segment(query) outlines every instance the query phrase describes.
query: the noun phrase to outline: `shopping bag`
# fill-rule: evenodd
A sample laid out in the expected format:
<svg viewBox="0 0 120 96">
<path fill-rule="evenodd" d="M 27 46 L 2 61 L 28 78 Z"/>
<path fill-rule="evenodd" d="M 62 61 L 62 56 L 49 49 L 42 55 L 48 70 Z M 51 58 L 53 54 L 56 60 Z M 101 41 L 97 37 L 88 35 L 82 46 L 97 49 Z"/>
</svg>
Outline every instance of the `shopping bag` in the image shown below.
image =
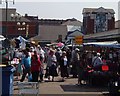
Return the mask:
<svg viewBox="0 0 120 96">
<path fill-rule="evenodd" d="M 28 76 L 28 82 L 31 82 L 32 80 L 32 74 Z"/>
</svg>

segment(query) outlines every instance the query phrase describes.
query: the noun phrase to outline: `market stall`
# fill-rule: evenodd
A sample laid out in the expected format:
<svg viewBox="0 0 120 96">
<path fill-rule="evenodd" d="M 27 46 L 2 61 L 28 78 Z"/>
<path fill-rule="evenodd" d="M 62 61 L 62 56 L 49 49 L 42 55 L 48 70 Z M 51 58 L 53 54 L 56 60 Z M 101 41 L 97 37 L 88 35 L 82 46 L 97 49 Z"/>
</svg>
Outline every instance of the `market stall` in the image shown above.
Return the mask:
<svg viewBox="0 0 120 96">
<path fill-rule="evenodd" d="M 116 41 L 109 41 L 105 42 L 93 42 L 83 43 L 84 46 L 90 46 L 101 47 L 114 48 L 120 48 L 120 44 Z"/>
</svg>

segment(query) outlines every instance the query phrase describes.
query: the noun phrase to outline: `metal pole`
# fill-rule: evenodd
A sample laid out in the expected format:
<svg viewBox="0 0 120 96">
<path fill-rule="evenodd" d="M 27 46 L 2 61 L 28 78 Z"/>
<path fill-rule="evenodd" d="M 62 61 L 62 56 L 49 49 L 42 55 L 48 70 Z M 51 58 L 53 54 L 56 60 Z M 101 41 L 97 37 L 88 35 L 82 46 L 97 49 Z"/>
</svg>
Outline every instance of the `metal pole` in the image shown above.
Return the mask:
<svg viewBox="0 0 120 96">
<path fill-rule="evenodd" d="M 7 15 L 8 11 L 7 13 L 8 9 L 8 1 L 7 0 L 5 1 L 6 3 L 6 29 L 5 34 L 7 39 L 7 26 L 8 28 L 7 24 L 8 18 L 7 20 Z"/>
</svg>

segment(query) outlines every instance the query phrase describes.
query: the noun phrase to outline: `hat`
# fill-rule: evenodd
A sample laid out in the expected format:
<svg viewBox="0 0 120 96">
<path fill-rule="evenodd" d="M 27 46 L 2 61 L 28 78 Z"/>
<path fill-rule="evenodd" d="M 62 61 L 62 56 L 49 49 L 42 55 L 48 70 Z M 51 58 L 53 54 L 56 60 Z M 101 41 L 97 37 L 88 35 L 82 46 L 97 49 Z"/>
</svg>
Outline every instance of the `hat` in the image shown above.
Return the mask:
<svg viewBox="0 0 120 96">
<path fill-rule="evenodd" d="M 41 46 L 39 45 L 36 46 L 39 48 L 41 48 Z"/>
<path fill-rule="evenodd" d="M 100 56 L 100 53 L 97 53 L 97 56 Z"/>
<path fill-rule="evenodd" d="M 60 48 L 57 48 L 57 51 L 60 51 Z"/>
<path fill-rule="evenodd" d="M 76 51 L 80 51 L 77 47 L 75 50 Z"/>
</svg>

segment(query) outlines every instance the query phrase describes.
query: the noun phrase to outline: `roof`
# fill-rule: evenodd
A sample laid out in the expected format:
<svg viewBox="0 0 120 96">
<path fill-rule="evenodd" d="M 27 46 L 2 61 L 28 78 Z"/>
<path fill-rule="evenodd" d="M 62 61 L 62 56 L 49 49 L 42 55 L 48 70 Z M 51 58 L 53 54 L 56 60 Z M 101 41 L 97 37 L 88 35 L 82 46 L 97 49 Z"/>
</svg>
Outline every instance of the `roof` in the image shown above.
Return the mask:
<svg viewBox="0 0 120 96">
<path fill-rule="evenodd" d="M 16 14 L 16 13 L 20 15 L 18 12 L 17 13 L 15 8 L 9 8 L 7 11 L 7 21 L 16 21 L 14 20 L 16 19 L 12 20 L 11 15 L 12 14 Z M 3 14 L 1 15 L 0 16 L 0 21 L 6 21 L 6 9 L 4 8 L 0 8 L 0 14 Z M 22 21 L 20 22 L 24 21 L 29 22 L 29 20 L 25 18 L 22 16 L 21 16 L 20 20 L 18 19 L 17 21 Z"/>
<path fill-rule="evenodd" d="M 119 31 L 120 29 L 115 29 L 113 30 L 102 32 L 100 32 L 93 34 L 84 35 L 84 39 L 96 39 L 94 38 L 99 39 L 111 38 L 115 38 L 120 37 L 120 35 Z"/>
<path fill-rule="evenodd" d="M 106 9 L 102 7 L 99 8 L 84 8 L 82 13 L 84 13 L 82 14 L 86 13 L 99 12 L 109 13 L 114 14 L 115 14 L 115 11 L 112 9 Z"/>
<path fill-rule="evenodd" d="M 65 20 L 53 19 L 39 19 L 39 24 L 42 25 L 61 25 L 64 21 L 65 23 Z"/>
<path fill-rule="evenodd" d="M 84 34 L 80 32 L 82 31 L 79 30 L 75 30 L 73 31 L 69 31 L 67 34 L 68 37 L 72 37 L 79 36 L 83 36 Z"/>
<path fill-rule="evenodd" d="M 82 26 L 82 22 L 77 20 L 75 21 L 74 21 L 69 20 L 65 22 L 61 25 L 71 25 L 78 26 Z"/>
<path fill-rule="evenodd" d="M 33 22 L 38 22 L 39 18 L 38 20 L 38 16 L 28 16 L 28 14 L 24 14 L 26 15 L 24 17 Z"/>
<path fill-rule="evenodd" d="M 99 46 L 103 47 L 116 48 L 120 48 L 120 43 L 119 45 L 118 41 L 106 41 L 102 42 L 94 42 L 82 43 L 85 45 L 89 45 L 98 46 L 101 47 Z"/>
<path fill-rule="evenodd" d="M 101 45 L 109 45 L 114 44 L 118 44 L 118 41 L 105 41 L 103 42 L 92 42 L 84 43 L 84 45 L 98 45 L 96 44 Z"/>
</svg>

